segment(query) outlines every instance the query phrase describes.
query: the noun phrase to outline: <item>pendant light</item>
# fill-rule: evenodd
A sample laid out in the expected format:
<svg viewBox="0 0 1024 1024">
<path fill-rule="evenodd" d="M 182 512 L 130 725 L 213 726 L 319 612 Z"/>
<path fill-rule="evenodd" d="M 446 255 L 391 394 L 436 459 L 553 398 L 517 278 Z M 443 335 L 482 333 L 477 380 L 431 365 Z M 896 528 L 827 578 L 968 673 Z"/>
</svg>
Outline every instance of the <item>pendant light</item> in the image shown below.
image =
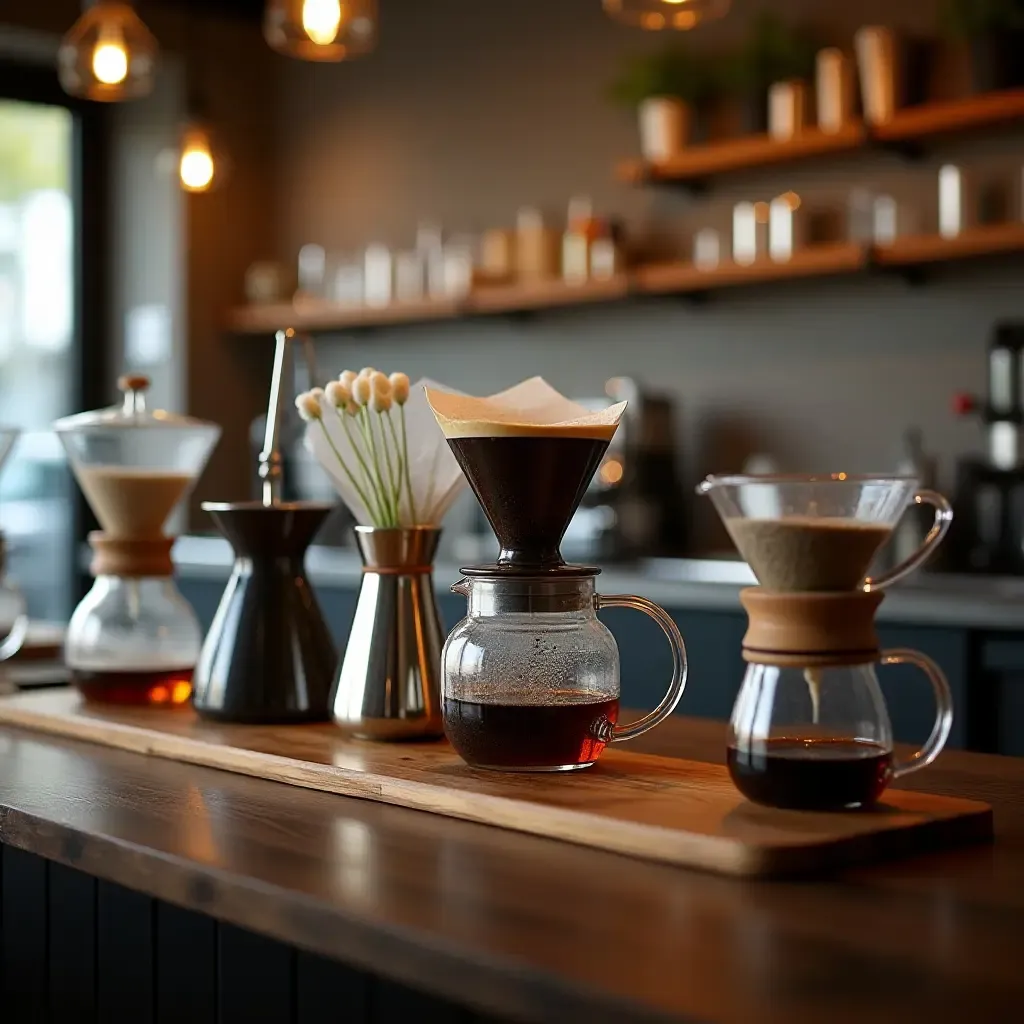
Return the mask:
<svg viewBox="0 0 1024 1024">
<path fill-rule="evenodd" d="M 286 55 L 312 61 L 341 61 L 372 51 L 376 41 L 378 16 L 377 0 L 268 0 L 264 20 L 264 37 L 273 49 Z"/>
<path fill-rule="evenodd" d="M 603 0 L 604 10 L 616 20 L 648 30 L 689 30 L 704 22 L 724 17 L 730 9 L 731 0 Z"/>
<path fill-rule="evenodd" d="M 222 155 L 218 155 L 210 131 L 203 122 L 193 119 L 186 124 L 182 132 L 177 171 L 181 186 L 186 192 L 199 193 L 206 192 L 220 184 L 224 176 L 225 161 Z"/>
<path fill-rule="evenodd" d="M 114 102 L 137 98 L 147 94 L 152 90 L 159 47 L 155 38 L 135 12 L 131 3 L 96 0 L 87 5 L 82 15 L 65 36 L 58 51 L 58 73 L 62 87 L 71 95 L 93 100 Z"/>
</svg>

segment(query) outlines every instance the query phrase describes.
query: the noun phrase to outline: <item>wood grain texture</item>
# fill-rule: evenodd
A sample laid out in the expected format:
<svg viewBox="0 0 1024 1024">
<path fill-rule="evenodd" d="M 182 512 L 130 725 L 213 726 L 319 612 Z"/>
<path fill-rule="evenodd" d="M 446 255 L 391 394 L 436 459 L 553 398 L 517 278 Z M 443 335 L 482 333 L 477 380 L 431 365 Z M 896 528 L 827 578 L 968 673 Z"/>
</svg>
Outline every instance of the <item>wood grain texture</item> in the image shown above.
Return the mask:
<svg viewBox="0 0 1024 1024">
<path fill-rule="evenodd" d="M 569 775 L 472 771 L 446 743 L 376 744 L 349 739 L 331 725 L 299 727 L 220 725 L 203 721 L 188 709 L 172 712 L 87 705 L 72 690 L 17 695 L 0 700 L 0 721 L 58 735 L 336 794 L 363 798 L 577 843 L 642 858 L 745 877 L 762 877 L 819 871 L 842 864 L 989 837 L 991 830 L 991 810 L 981 803 L 907 792 L 891 793 L 872 812 L 811 815 L 759 807 L 744 800 L 720 766 L 609 749 L 592 769 Z"/>
<path fill-rule="evenodd" d="M 763 1024 L 862 1024 L 866 1012 L 879 1024 L 1017 1019 L 1024 998 L 1024 760 L 952 752 L 912 779 L 916 788 L 990 802 L 995 808 L 996 842 L 848 871 L 815 882 L 745 882 L 634 860 L 586 848 L 366 801 L 344 798 L 0 726 L 0 841 L 129 887 L 506 1020 L 598 1024 L 708 1020 Z M 723 723 L 673 719 L 637 742 L 649 752 L 719 762 L 725 752 Z"/>
</svg>

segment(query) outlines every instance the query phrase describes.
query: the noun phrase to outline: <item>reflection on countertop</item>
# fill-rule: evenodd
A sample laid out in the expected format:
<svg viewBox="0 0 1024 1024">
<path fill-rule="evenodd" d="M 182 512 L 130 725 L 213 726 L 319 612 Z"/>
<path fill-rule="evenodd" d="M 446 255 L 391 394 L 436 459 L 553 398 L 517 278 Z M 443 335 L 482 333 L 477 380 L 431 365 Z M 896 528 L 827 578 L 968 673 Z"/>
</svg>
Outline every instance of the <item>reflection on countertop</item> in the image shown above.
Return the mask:
<svg viewBox="0 0 1024 1024">
<path fill-rule="evenodd" d="M 1024 578 L 954 575 L 923 572 L 892 588 L 879 610 L 878 620 L 953 627 L 1024 631 Z M 739 611 L 739 590 L 756 582 L 746 563 L 734 559 L 681 558 L 677 559 L 645 559 L 629 565 L 612 565 L 603 570 L 599 584 L 602 593 L 637 592 L 672 609 Z M 181 536 L 174 546 L 174 559 L 180 576 L 187 580 L 225 580 L 232 562 L 231 548 L 224 539 L 214 536 Z M 306 566 L 313 581 L 322 586 L 357 587 L 361 574 L 361 563 L 355 550 L 314 545 L 309 551 Z M 460 578 L 459 563 L 446 559 L 435 565 L 435 585 L 443 592 Z"/>
</svg>

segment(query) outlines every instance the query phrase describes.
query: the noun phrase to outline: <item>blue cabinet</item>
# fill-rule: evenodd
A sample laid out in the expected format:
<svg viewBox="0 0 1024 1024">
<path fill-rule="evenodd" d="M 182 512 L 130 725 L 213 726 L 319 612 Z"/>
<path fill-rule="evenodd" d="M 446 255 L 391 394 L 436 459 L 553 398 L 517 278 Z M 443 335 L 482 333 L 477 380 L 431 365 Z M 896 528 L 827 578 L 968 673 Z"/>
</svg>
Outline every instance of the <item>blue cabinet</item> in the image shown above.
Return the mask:
<svg viewBox="0 0 1024 1024">
<path fill-rule="evenodd" d="M 965 629 L 909 624 L 884 624 L 878 630 L 884 648 L 913 648 L 933 658 L 948 676 L 954 697 L 955 719 L 950 745 L 1024 754 L 1024 637 L 1011 633 L 995 639 Z M 690 677 L 677 713 L 727 720 L 744 674 L 741 646 L 747 619 L 741 611 L 670 610 L 687 644 Z M 611 608 L 600 615 L 615 635 L 620 651 L 623 704 L 630 707 L 649 709 L 659 704 L 668 683 L 672 662 L 666 639 L 653 621 L 638 612 Z M 926 677 L 914 667 L 892 666 L 879 669 L 879 678 L 889 706 L 896 739 L 919 744 L 929 733 L 934 717 L 934 701 Z M 339 647 L 346 643 L 358 594 L 354 588 L 319 586 L 317 594 Z M 205 629 L 211 622 L 224 585 L 218 581 L 190 579 L 179 583 L 183 594 L 192 603 Z M 441 617 L 448 630 L 465 614 L 465 600 L 456 594 L 439 594 Z"/>
</svg>

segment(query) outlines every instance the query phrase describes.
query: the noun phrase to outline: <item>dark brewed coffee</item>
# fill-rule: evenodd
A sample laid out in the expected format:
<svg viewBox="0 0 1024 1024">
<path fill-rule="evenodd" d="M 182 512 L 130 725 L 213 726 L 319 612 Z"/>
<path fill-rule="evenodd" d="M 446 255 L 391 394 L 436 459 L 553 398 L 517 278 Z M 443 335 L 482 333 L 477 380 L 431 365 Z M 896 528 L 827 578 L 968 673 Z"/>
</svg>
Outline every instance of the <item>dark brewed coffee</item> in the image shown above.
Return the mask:
<svg viewBox="0 0 1024 1024">
<path fill-rule="evenodd" d="M 618 720 L 619 699 L 588 700 L 586 693 L 554 692 L 550 694 L 551 704 L 514 704 L 515 693 L 502 694 L 510 703 L 496 704 L 445 698 L 443 702 L 443 713 L 446 735 L 457 753 L 471 766 L 520 770 L 582 767 L 594 763 L 606 745 L 596 734 L 596 728 L 604 719 L 613 724 Z"/>
<path fill-rule="evenodd" d="M 71 669 L 71 682 L 88 701 L 111 704 L 156 706 L 179 706 L 188 704 L 192 694 L 193 667 L 167 668 L 153 670 L 95 671 Z"/>
<path fill-rule="evenodd" d="M 754 802 L 782 808 L 810 810 L 836 810 L 870 805 L 878 799 L 891 779 L 892 753 L 874 742 L 855 739 L 829 738 L 816 739 L 774 738 L 751 749 L 730 746 L 727 751 L 727 764 L 733 781 L 742 794 Z"/>
<path fill-rule="evenodd" d="M 609 439 L 563 435 L 510 434 L 495 436 L 448 437 L 448 442 L 491 524 L 501 547 L 499 564 L 544 567 L 562 564 L 559 544 L 582 497 L 609 444 Z"/>
</svg>

